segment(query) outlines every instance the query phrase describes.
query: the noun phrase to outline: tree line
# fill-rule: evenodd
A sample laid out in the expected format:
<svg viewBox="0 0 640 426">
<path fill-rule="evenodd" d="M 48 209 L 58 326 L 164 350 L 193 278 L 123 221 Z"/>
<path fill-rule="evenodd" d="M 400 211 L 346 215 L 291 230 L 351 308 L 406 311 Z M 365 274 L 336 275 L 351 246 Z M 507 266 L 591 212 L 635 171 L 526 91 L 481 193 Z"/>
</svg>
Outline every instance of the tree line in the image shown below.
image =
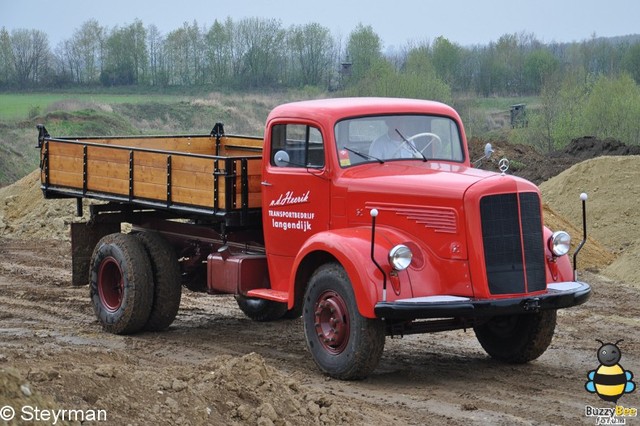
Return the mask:
<svg viewBox="0 0 640 426">
<path fill-rule="evenodd" d="M 509 136 L 535 145 L 545 152 L 561 148 L 574 138 L 586 135 L 615 138 L 629 144 L 640 144 L 640 35 L 611 38 L 591 38 L 578 42 L 545 44 L 529 33 L 506 34 L 486 45 L 462 46 L 443 37 L 407 44 L 395 50 L 384 50 L 382 40 L 371 27 L 360 24 L 349 33 L 345 40 L 333 36 L 328 28 L 316 23 L 284 27 L 278 19 L 246 18 L 238 21 L 228 18 L 207 26 L 192 22 L 163 35 L 155 25 L 146 26 L 140 21 L 112 28 L 102 27 L 96 19 L 85 22 L 71 36 L 52 49 L 45 31 L 33 29 L 0 30 L 0 90 L 32 90 L 57 88 L 127 86 L 140 87 L 205 87 L 214 89 L 255 90 L 315 88 L 319 91 L 339 91 L 340 95 L 367 96 L 396 96 L 439 100 L 456 106 L 464 98 L 496 96 L 538 96 L 541 104 L 529 113 L 529 127 Z M 469 116 L 465 118 L 468 134 L 483 133 L 486 117 Z"/>
<path fill-rule="evenodd" d="M 192 22 L 163 35 L 155 25 L 144 25 L 139 19 L 128 25 L 106 28 L 93 19 L 83 23 L 70 38 L 51 48 L 45 31 L 34 29 L 0 30 L 0 88 L 4 90 L 82 86 L 204 86 L 261 89 L 313 86 L 323 90 L 346 89 L 355 94 L 366 94 L 373 91 L 381 95 L 394 90 L 403 93 L 418 90 L 414 97 L 425 96 L 447 101 L 452 93 L 471 93 L 483 96 L 514 96 L 540 93 L 545 82 L 554 75 L 579 71 L 591 76 L 627 74 L 640 83 L 640 39 L 600 39 L 595 37 L 580 42 L 543 44 L 531 33 L 506 34 L 487 45 L 464 47 L 440 36 L 430 41 L 409 43 L 396 50 L 383 52 L 383 42 L 371 26 L 358 25 L 344 41 L 333 36 L 328 28 L 316 23 L 312 23 L 284 28 L 278 19 L 246 18 L 238 21 L 228 18 L 207 26 Z"/>
</svg>

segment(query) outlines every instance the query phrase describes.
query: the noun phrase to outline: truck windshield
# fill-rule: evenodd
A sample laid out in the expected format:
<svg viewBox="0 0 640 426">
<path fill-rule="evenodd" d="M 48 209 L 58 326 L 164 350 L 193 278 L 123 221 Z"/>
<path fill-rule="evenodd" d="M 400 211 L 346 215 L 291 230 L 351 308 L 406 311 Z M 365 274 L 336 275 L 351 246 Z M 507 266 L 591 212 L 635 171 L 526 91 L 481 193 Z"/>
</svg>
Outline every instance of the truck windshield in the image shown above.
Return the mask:
<svg viewBox="0 0 640 426">
<path fill-rule="evenodd" d="M 340 164 L 343 168 L 367 162 L 383 162 L 391 160 L 443 160 L 459 162 L 463 161 L 463 151 L 458 128 L 456 124 L 452 119 L 440 116 L 418 115 L 395 115 L 369 116 L 343 120 L 337 123 L 335 127 L 335 137 Z"/>
</svg>

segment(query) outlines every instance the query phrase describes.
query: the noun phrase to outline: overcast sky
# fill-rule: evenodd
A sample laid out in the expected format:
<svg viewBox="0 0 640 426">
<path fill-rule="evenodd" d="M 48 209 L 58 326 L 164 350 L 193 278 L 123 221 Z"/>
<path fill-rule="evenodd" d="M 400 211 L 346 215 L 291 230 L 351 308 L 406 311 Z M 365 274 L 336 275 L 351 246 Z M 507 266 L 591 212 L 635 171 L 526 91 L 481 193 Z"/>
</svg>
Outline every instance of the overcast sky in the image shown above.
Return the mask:
<svg viewBox="0 0 640 426">
<path fill-rule="evenodd" d="M 17 28 L 39 29 L 47 33 L 52 47 L 67 39 L 87 20 L 94 18 L 102 25 L 110 28 L 130 24 L 138 17 L 144 25 L 155 24 L 164 34 L 194 20 L 208 28 L 215 19 L 223 20 L 229 16 L 235 21 L 248 17 L 272 18 L 279 19 L 285 28 L 295 25 L 317 22 L 330 29 L 335 37 L 342 37 L 345 42 L 349 34 L 358 24 L 371 25 L 382 41 L 384 48 L 401 47 L 409 42 L 433 41 L 439 35 L 464 46 L 496 42 L 501 35 L 524 32 L 534 34 L 542 43 L 588 40 L 592 35 L 609 37 L 640 33 L 640 1 L 636 0 L 433 0 L 316 0 L 181 0 L 177 1 L 155 0 L 0 0 L 0 27 L 5 27 L 10 31 Z"/>
</svg>

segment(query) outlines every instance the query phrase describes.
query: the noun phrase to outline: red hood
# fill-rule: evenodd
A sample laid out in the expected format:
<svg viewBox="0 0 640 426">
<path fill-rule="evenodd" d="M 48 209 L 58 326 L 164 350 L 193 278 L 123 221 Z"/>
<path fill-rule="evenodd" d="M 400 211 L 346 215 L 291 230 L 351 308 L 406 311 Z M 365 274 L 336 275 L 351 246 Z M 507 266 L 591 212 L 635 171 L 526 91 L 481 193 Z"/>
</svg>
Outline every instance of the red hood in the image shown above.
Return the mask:
<svg viewBox="0 0 640 426">
<path fill-rule="evenodd" d="M 338 184 L 346 186 L 350 201 L 354 197 L 358 199 L 364 194 L 366 201 L 382 201 L 398 203 L 421 204 L 431 198 L 436 204 L 460 202 L 468 188 L 480 181 L 498 175 L 494 173 L 455 164 L 437 162 L 399 161 L 390 161 L 383 164 L 373 164 L 363 167 L 350 168 L 343 173 Z"/>
<path fill-rule="evenodd" d="M 468 221 L 478 216 L 480 199 L 483 195 L 538 190 L 534 184 L 518 177 L 491 172 L 454 164 L 432 161 L 425 163 L 418 161 L 390 161 L 383 164 L 372 164 L 345 170 L 336 182 L 337 192 L 341 192 L 345 198 L 346 218 L 349 226 L 367 225 L 371 223 L 370 210 L 376 208 L 379 212 L 378 224 L 403 232 L 408 241 L 421 240 L 442 258 L 455 259 L 468 259 L 466 232 Z M 453 245 L 457 246 L 455 252 L 451 249 Z"/>
</svg>

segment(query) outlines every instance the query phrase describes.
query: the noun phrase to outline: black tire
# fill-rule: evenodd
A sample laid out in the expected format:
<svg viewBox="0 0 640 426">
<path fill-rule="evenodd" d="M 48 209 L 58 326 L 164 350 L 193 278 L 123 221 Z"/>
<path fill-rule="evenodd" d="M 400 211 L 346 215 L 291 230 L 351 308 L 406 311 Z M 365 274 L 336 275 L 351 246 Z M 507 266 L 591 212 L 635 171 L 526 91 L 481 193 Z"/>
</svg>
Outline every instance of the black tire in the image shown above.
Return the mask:
<svg viewBox="0 0 640 426">
<path fill-rule="evenodd" d="M 332 377 L 343 380 L 354 380 L 363 379 L 373 371 L 378 364 L 384 348 L 385 340 L 385 329 L 382 320 L 362 317 L 359 313 L 351 283 L 345 271 L 339 264 L 331 263 L 319 267 L 312 276 L 304 296 L 303 321 L 307 345 L 317 366 L 324 372 Z"/>
<path fill-rule="evenodd" d="M 496 317 L 474 328 L 476 336 L 482 347 L 491 357 L 504 362 L 515 364 L 525 363 L 535 359 L 542 355 L 550 344 L 554 333 L 556 322 L 557 310 L 549 310 L 536 313 Z"/>
<path fill-rule="evenodd" d="M 141 241 L 150 260 L 154 286 L 153 300 L 150 314 L 144 329 L 150 331 L 160 331 L 169 327 L 176 317 L 179 308 L 181 297 L 181 278 L 180 269 L 175 252 L 170 243 L 157 233 L 153 232 L 142 232 L 134 235 Z"/>
<path fill-rule="evenodd" d="M 264 322 L 279 320 L 287 313 L 287 304 L 263 299 L 246 297 L 241 295 L 236 295 L 235 297 L 239 307 L 246 316 L 255 321 Z"/>
<path fill-rule="evenodd" d="M 91 261 L 90 295 L 96 315 L 104 330 L 114 334 L 127 334 L 134 333 L 142 329 L 148 320 L 152 305 L 153 291 L 152 271 L 149 260 L 142 243 L 131 235 L 115 233 L 105 236 L 99 241 L 94 250 Z"/>
<path fill-rule="evenodd" d="M 294 309 L 289 310 L 284 314 L 282 318 L 284 319 L 293 320 L 300 318 L 302 315 L 302 307 L 301 305 L 293 308 Z"/>
</svg>

